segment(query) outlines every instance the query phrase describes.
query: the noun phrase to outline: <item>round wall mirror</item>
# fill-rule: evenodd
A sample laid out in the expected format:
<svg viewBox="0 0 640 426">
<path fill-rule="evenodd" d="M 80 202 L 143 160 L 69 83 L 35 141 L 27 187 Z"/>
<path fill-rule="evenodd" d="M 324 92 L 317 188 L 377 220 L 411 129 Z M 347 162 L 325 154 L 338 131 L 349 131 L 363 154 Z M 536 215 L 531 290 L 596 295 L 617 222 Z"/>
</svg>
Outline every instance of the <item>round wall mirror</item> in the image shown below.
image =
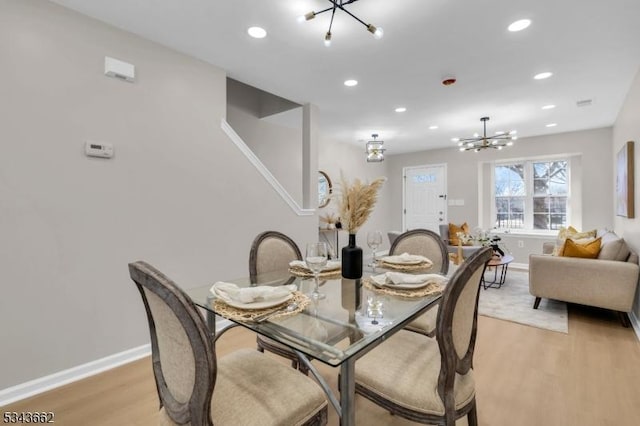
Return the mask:
<svg viewBox="0 0 640 426">
<path fill-rule="evenodd" d="M 328 175 L 323 171 L 319 171 L 318 182 L 318 207 L 321 208 L 325 207 L 330 201 L 330 197 L 329 197 L 332 192 L 332 184 L 330 179 Z"/>
</svg>

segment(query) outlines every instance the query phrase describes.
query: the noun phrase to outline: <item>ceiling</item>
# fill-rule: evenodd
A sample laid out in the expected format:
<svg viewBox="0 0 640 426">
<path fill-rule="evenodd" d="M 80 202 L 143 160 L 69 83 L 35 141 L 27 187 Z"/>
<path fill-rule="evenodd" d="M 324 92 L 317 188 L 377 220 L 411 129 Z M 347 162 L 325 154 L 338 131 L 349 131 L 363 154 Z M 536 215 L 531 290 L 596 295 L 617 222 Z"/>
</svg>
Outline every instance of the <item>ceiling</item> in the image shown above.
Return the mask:
<svg viewBox="0 0 640 426">
<path fill-rule="evenodd" d="M 323 14 L 308 22 L 297 22 L 296 16 L 332 5 L 328 0 L 267 1 L 263 0 L 51 0 L 59 4 L 221 67 L 230 77 L 298 103 L 314 103 L 321 111 L 321 133 L 345 143 L 361 143 L 377 132 L 391 154 L 454 146 L 453 137 L 469 137 L 476 132 L 482 133 L 481 116 L 491 116 L 486 132 L 517 130 L 520 138 L 524 137 L 611 126 L 640 67 L 640 0 L 482 0 L 359 0 L 347 8 L 364 21 L 384 28 L 384 37 L 377 41 L 361 24 L 341 11 L 336 12 L 331 48 L 323 44 L 331 13 Z M 508 32 L 507 25 L 523 17 L 533 20 L 529 28 L 519 32 Z M 250 26 L 261 26 L 269 33 L 265 39 L 253 39 L 246 32 Z M 552 78 L 534 81 L 534 74 L 551 70 Z M 342 82 L 351 78 L 359 81 L 356 87 L 345 87 Z M 457 78 L 455 85 L 443 86 L 442 80 L 449 77 Z M 575 102 L 591 99 L 591 106 L 578 107 Z M 554 103 L 555 109 L 543 110 L 541 106 Z M 408 108 L 404 113 L 394 112 L 400 106 Z"/>
</svg>

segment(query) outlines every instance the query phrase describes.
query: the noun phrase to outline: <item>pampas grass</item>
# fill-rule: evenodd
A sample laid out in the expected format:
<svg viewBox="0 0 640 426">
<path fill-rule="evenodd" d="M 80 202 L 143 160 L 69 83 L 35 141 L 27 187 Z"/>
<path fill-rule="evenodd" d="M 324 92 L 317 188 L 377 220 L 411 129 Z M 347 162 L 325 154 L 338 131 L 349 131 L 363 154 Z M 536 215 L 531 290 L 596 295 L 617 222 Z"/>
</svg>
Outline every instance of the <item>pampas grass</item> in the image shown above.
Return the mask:
<svg viewBox="0 0 640 426">
<path fill-rule="evenodd" d="M 364 224 L 373 210 L 377 200 L 379 190 L 387 178 L 382 177 L 378 178 L 369 183 L 364 183 L 360 180 L 356 178 L 352 183 L 348 182 L 341 172 L 339 190 L 336 195 L 339 203 L 340 220 L 343 228 L 351 234 L 355 234 Z"/>
</svg>

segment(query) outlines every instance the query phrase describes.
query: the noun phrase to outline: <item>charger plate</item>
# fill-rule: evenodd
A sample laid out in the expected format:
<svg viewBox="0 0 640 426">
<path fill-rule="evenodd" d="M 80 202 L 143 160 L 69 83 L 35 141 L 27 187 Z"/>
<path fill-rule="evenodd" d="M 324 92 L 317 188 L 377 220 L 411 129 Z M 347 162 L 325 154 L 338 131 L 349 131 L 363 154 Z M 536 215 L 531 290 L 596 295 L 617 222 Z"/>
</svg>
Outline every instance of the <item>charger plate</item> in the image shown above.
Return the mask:
<svg viewBox="0 0 640 426">
<path fill-rule="evenodd" d="M 372 281 L 369 277 L 363 279 L 364 287 L 377 293 L 395 296 L 399 296 L 411 298 L 418 298 L 442 293 L 444 288 L 442 285 L 435 283 L 429 283 L 419 288 L 413 289 L 408 289 L 392 288 L 384 286 L 379 286 Z"/>
<path fill-rule="evenodd" d="M 290 303 L 295 302 L 299 305 L 295 310 L 287 312 L 283 312 L 275 315 L 271 318 L 275 318 L 294 315 L 300 313 L 309 305 L 310 301 L 309 297 L 299 291 L 295 291 L 290 294 L 288 299 L 275 306 L 259 309 L 243 309 L 231 306 L 223 300 L 219 298 L 214 299 L 212 303 L 214 311 L 219 315 L 228 319 L 236 321 L 251 321 L 255 318 L 264 314 L 276 311 L 286 306 Z"/>
</svg>

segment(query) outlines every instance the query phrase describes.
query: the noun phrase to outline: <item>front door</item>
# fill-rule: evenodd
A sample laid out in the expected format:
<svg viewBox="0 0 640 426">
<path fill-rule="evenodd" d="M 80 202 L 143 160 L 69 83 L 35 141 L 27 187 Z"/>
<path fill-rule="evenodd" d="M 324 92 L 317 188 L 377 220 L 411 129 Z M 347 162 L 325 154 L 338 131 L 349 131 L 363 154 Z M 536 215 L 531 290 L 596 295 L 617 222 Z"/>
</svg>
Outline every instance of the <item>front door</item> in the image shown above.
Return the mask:
<svg viewBox="0 0 640 426">
<path fill-rule="evenodd" d="M 446 164 L 411 167 L 403 168 L 404 177 L 403 226 L 404 231 L 418 228 L 429 229 L 439 234 L 439 224 L 447 223 L 446 178 Z"/>
</svg>

